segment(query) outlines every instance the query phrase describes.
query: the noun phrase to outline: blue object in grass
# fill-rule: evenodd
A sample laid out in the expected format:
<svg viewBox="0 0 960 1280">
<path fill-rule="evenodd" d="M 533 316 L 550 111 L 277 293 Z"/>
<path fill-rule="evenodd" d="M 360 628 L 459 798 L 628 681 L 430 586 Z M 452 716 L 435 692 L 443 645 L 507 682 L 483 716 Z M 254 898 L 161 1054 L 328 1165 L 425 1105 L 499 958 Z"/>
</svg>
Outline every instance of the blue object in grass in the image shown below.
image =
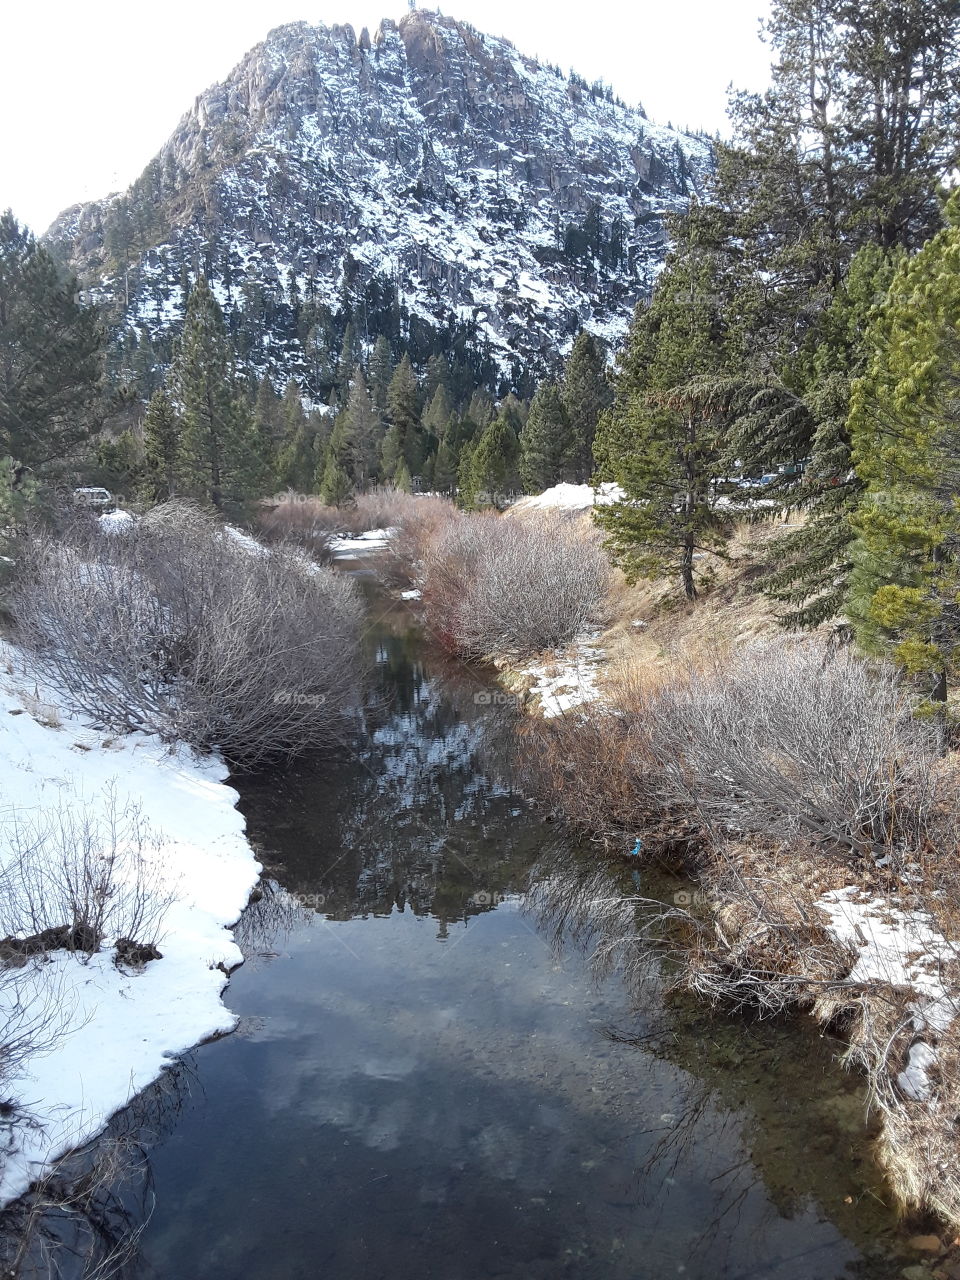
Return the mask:
<svg viewBox="0 0 960 1280">
<path fill-rule="evenodd" d="M 635 857 L 640 855 L 643 849 L 643 843 L 642 839 L 638 838 L 634 847 L 629 856 Z"/>
</svg>

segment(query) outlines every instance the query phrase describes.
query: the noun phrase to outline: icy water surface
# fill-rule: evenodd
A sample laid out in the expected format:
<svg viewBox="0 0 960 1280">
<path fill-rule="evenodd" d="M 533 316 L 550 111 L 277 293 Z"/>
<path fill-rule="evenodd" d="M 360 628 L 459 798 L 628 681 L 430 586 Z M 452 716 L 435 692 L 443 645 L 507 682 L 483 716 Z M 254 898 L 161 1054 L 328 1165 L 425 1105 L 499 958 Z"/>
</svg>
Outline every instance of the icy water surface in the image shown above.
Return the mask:
<svg viewBox="0 0 960 1280">
<path fill-rule="evenodd" d="M 512 735 L 508 711 L 485 698 L 482 679 L 432 657 L 405 613 L 388 613 L 373 629 L 374 689 L 363 745 L 338 761 L 240 781 L 249 827 L 267 865 L 267 893 L 240 925 L 247 962 L 233 977 L 226 999 L 243 1020 L 237 1034 L 202 1048 L 155 1093 L 151 1163 L 155 1207 L 131 1274 L 174 1280 L 549 1280 L 661 1280 L 668 1276 L 788 1279 L 897 1276 L 908 1262 L 868 1150 L 859 1083 L 832 1064 L 833 1046 L 796 1026 L 751 1025 L 711 1016 L 698 1004 L 666 999 L 654 978 L 632 1002 L 616 974 L 598 986 L 580 945 L 553 946 L 554 911 L 567 909 L 588 930 L 591 904 L 623 879 L 618 868 L 597 877 L 597 853 L 558 847 L 555 832 L 510 785 L 500 745 Z M 539 914 L 524 900 L 531 876 L 544 903 Z"/>
</svg>

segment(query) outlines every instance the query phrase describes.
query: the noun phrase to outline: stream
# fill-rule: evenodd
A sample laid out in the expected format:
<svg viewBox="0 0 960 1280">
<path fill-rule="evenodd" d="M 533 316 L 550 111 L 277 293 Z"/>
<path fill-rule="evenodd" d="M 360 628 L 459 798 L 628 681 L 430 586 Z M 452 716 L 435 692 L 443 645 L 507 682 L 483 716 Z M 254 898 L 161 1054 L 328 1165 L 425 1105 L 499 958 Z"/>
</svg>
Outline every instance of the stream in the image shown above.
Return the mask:
<svg viewBox="0 0 960 1280">
<path fill-rule="evenodd" d="M 894 1277 L 913 1261 L 871 1157 L 861 1081 L 835 1064 L 837 1045 L 804 1025 L 725 1018 L 690 1000 L 666 994 L 655 964 L 640 987 L 629 990 L 618 971 L 601 978 L 590 964 L 592 905 L 631 888 L 629 868 L 598 864 L 598 852 L 566 844 L 510 781 L 510 715 L 491 697 L 484 676 L 434 654 L 407 607 L 372 596 L 369 641 L 372 676 L 366 730 L 356 751 L 237 781 L 251 838 L 265 864 L 264 892 L 237 927 L 246 958 L 224 996 L 241 1021 L 237 1033 L 199 1048 L 115 1121 L 149 1133 L 149 1217 L 129 1274 L 171 1280 L 527 1280 L 658 1280 L 672 1276 L 780 1280 Z M 647 876 L 642 892 L 664 892 Z"/>
</svg>

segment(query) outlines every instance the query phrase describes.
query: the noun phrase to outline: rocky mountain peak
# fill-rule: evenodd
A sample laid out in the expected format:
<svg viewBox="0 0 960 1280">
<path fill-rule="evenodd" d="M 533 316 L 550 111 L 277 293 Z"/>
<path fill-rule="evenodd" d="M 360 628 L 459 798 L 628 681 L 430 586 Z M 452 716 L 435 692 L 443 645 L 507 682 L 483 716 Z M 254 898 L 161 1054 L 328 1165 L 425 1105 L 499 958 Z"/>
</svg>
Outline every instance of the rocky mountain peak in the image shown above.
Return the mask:
<svg viewBox="0 0 960 1280">
<path fill-rule="evenodd" d="M 401 343 L 412 327 L 469 331 L 505 370 L 520 364 L 544 370 L 583 325 L 611 340 L 623 333 L 636 300 L 648 290 L 665 252 L 664 218 L 700 190 L 712 162 L 708 141 L 657 126 L 606 89 L 522 55 L 508 41 L 483 35 L 465 23 L 420 8 L 369 33 L 301 22 L 276 28 L 224 80 L 201 93 L 137 183 L 124 194 L 66 211 L 47 234 L 111 315 L 120 341 L 150 344 L 160 365 L 182 320 L 186 287 L 198 272 L 207 274 L 233 324 L 245 333 L 245 357 L 257 373 L 306 376 L 288 308 L 304 304 L 369 313 L 372 295 L 397 310 Z"/>
</svg>

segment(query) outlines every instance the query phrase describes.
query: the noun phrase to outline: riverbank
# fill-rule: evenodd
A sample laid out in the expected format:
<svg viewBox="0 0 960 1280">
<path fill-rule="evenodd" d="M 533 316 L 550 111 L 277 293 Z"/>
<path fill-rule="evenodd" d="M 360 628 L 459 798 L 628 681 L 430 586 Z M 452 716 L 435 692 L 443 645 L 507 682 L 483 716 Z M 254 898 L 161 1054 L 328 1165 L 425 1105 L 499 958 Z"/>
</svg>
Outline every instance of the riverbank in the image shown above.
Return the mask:
<svg viewBox="0 0 960 1280">
<path fill-rule="evenodd" d="M 677 600 L 667 584 L 613 587 L 606 625 L 534 660 L 495 659 L 501 681 L 525 710 L 540 713 L 522 731 L 532 784 L 550 807 L 622 857 L 663 861 L 692 879 L 695 888 L 652 908 L 677 951 L 678 982 L 709 1000 L 771 1013 L 796 1008 L 845 1036 L 847 1061 L 864 1070 L 880 1125 L 876 1154 L 900 1203 L 912 1213 L 934 1212 L 947 1228 L 929 1253 L 939 1259 L 960 1227 L 960 1144 L 953 1119 L 960 1110 L 960 936 L 953 850 L 960 770 L 955 754 L 942 760 L 908 707 L 908 692 L 879 679 L 848 650 L 833 648 L 826 633 L 787 640 L 753 585 L 762 543 L 772 530 L 749 525 L 738 532 L 706 598 L 692 606 Z M 672 742 L 653 743 L 645 726 L 682 705 L 686 719 Z M 725 794 L 710 781 L 733 761 L 749 803 Z M 702 760 L 669 758 L 687 733 L 700 740 Z M 587 522 L 590 514 L 564 494 L 568 520 Z M 818 694 L 825 670 L 833 673 L 835 706 Z M 855 685 L 870 709 L 866 715 L 844 694 Z M 792 741 L 774 741 L 777 723 Z M 650 903 L 634 905 L 649 918 Z"/>
<path fill-rule="evenodd" d="M 872 1109 L 880 1118 L 877 1157 L 900 1203 L 909 1211 L 934 1213 L 946 1226 L 939 1238 L 925 1237 L 932 1257 L 945 1256 L 960 1225 L 960 1144 L 954 1119 L 960 1109 L 960 938 L 954 864 L 958 756 L 920 752 L 886 731 L 883 717 L 848 749 L 826 724 L 812 727 L 821 739 L 765 745 L 762 729 L 743 707 L 759 689 L 774 721 L 792 696 L 795 718 L 813 722 L 811 690 L 802 680 L 782 698 L 783 662 L 805 664 L 811 684 L 832 664 L 847 664 L 852 681 L 863 675 L 854 656 L 836 652 L 817 634 L 790 643 L 777 636 L 774 622 L 747 588 L 749 572 L 721 579 L 716 594 L 695 608 L 674 603 L 664 612 L 656 587 L 623 592 L 627 607 L 591 649 L 591 692 L 561 718 L 517 667 L 506 674 L 510 688 L 529 688 L 525 706 L 555 717 L 529 758 L 549 764 L 539 777 L 553 807 L 604 839 L 620 856 L 663 859 L 693 879 L 695 888 L 657 910 L 678 951 L 678 982 L 712 1001 L 774 1013 L 794 1007 L 845 1036 L 845 1060 L 866 1073 Z M 743 769 L 744 808 L 709 804 L 711 762 L 672 761 L 690 774 L 686 787 L 658 786 L 659 764 L 640 723 L 680 704 L 686 705 L 688 730 L 714 736 L 716 771 Z M 871 803 L 888 814 L 868 837 L 870 803 L 864 805 L 862 838 L 835 838 L 816 812 L 833 785 L 803 758 L 823 750 L 848 777 L 850 814 L 857 803 L 858 769 L 868 773 L 882 755 L 890 778 L 878 784 Z M 554 656 L 558 669 L 577 672 L 583 661 L 578 646 Z M 729 672 L 756 654 L 756 672 L 730 690 Z M 712 701 L 731 721 L 731 734 L 724 735 L 698 700 Z M 842 695 L 821 714 L 844 720 Z M 894 834 L 896 824 L 898 804 L 914 810 Z M 730 741 L 740 713 L 741 743 Z M 814 813 L 805 832 L 797 822 Z M 757 817 L 764 805 L 777 816 Z"/>
<path fill-rule="evenodd" d="M 226 765 L 216 756 L 202 757 L 143 734 L 119 736 L 94 729 L 68 712 L 52 690 L 41 688 L 26 674 L 17 651 L 5 643 L 0 650 L 0 773 L 5 783 L 2 823 L 4 915 L 22 926 L 8 932 L 20 937 L 41 931 L 23 923 L 41 909 L 37 901 L 24 902 L 24 879 L 55 895 L 105 900 L 117 926 L 147 931 L 125 948 L 115 936 L 91 954 L 75 943 L 28 955 L 5 971 L 0 998 L 7 1029 L 19 1028 L 17 1059 L 5 1063 L 0 1205 L 16 1199 L 62 1155 L 98 1134 L 113 1114 L 192 1046 L 233 1029 L 236 1020 L 220 999 L 230 972 L 243 958 L 231 932 L 259 878 L 260 867 L 247 840 Z"/>
</svg>

